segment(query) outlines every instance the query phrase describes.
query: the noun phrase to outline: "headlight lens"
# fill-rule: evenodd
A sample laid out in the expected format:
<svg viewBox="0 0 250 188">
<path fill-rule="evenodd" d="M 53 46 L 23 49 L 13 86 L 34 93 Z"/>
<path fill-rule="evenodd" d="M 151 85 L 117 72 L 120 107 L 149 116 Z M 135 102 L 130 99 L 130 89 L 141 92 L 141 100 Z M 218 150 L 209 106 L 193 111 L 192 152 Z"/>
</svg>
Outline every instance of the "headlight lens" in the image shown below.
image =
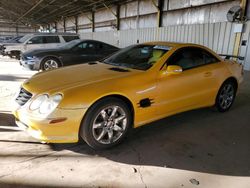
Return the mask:
<svg viewBox="0 0 250 188">
<path fill-rule="evenodd" d="M 37 110 L 41 114 L 49 114 L 54 111 L 61 101 L 63 97 L 62 96 L 61 94 L 55 94 L 57 95 L 48 96 L 47 94 L 43 94 L 45 95 L 42 95 L 33 100 L 30 105 L 30 110 L 34 111 Z"/>
<path fill-rule="evenodd" d="M 35 56 L 29 56 L 25 57 L 29 60 L 33 60 L 38 58 Z"/>
<path fill-rule="evenodd" d="M 40 108 L 41 104 L 48 99 L 48 95 L 44 95 L 46 94 L 42 95 L 41 95 L 36 98 L 31 102 L 30 106 L 30 110 L 34 111 L 32 110 L 38 110 L 36 109 Z"/>
<path fill-rule="evenodd" d="M 46 99 L 41 105 L 39 110 L 41 114 L 48 114 L 55 110 L 55 109 L 58 105 L 62 99 L 62 95 L 60 94 L 56 94 L 58 95 L 51 96 L 51 97 Z"/>
</svg>

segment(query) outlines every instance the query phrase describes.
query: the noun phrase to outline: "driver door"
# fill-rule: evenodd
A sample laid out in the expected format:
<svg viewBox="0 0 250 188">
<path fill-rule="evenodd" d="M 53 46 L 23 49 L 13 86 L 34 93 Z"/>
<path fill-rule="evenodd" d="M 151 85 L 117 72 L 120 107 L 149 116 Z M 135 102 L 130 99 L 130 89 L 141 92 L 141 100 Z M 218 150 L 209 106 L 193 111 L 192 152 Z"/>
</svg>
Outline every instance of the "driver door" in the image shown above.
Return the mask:
<svg viewBox="0 0 250 188">
<path fill-rule="evenodd" d="M 43 36 L 36 36 L 30 39 L 30 40 L 26 42 L 25 47 L 25 51 L 27 51 L 35 49 L 40 49 L 44 47 L 45 37 Z"/>
<path fill-rule="evenodd" d="M 208 62 L 204 53 L 205 50 L 199 48 L 193 47 L 186 47 L 178 50 L 169 58 L 167 62 L 164 66 L 162 71 L 166 71 L 167 66 L 173 65 L 177 65 L 181 67 L 183 71 L 177 74 L 169 74 L 167 73 L 163 76 L 159 76 L 158 81 L 159 87 L 158 100 L 158 107 L 157 111 L 158 115 L 169 115 L 200 107 L 209 105 L 212 101 L 211 100 L 212 93 L 216 82 L 214 65 L 210 65 L 218 62 L 217 58 L 211 56 L 212 59 Z"/>
</svg>

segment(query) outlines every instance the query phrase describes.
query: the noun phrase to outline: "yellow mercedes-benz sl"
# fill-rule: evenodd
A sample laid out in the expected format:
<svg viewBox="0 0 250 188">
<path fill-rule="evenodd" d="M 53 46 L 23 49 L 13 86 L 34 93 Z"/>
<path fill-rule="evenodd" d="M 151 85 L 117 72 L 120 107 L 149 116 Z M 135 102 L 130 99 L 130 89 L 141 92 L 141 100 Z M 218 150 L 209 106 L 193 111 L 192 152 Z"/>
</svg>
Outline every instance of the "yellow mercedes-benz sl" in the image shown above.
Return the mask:
<svg viewBox="0 0 250 188">
<path fill-rule="evenodd" d="M 237 92 L 238 86 L 243 81 L 243 72 L 242 65 L 230 60 L 225 60 L 209 49 L 200 45 L 162 42 L 152 42 L 127 47 L 100 62 L 94 62 L 61 68 L 39 73 L 23 83 L 15 100 L 18 105 L 14 111 L 17 125 L 25 129 L 34 137 L 45 143 L 66 143 L 77 142 L 81 138 L 91 147 L 97 149 L 103 149 L 111 147 L 121 142 L 127 134 L 128 130 L 171 115 L 189 110 L 205 107 L 216 106 L 219 112 L 225 112 L 232 106 Z"/>
</svg>

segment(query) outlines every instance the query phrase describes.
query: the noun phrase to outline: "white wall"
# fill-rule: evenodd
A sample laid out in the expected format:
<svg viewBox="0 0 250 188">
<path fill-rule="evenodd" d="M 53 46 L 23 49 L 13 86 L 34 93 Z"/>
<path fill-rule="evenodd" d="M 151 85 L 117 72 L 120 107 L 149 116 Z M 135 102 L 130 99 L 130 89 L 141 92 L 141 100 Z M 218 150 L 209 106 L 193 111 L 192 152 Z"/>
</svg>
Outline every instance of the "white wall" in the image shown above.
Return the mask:
<svg viewBox="0 0 250 188">
<path fill-rule="evenodd" d="M 83 33 L 80 35 L 82 39 L 91 39 L 100 40 L 122 48 L 133 44 L 146 42 L 151 41 L 164 41 L 177 42 L 194 43 L 203 45 L 208 47 L 216 52 L 220 54 L 233 54 L 233 50 L 234 46 L 235 38 L 234 28 L 235 24 L 228 22 L 221 22 L 219 23 L 182 25 L 170 26 L 159 28 L 147 28 L 127 30 L 115 31 L 110 31 L 90 33 Z M 246 56 L 245 67 L 246 70 L 250 70 L 250 47 L 246 48 L 250 45 L 248 45 L 241 48 L 241 55 Z M 244 38 L 250 40 L 250 22 L 248 22 L 245 33 Z"/>
<path fill-rule="evenodd" d="M 242 40 L 246 40 L 247 42 L 246 46 L 243 46 L 242 44 L 240 51 L 240 55 L 244 57 L 245 57 L 245 68 L 246 70 L 250 70 L 250 21 L 248 21 L 245 25 L 244 30 L 243 37 L 242 35 Z"/>
<path fill-rule="evenodd" d="M 19 24 L 18 25 L 14 24 L 13 23 L 11 20 L 4 20 L 0 19 L 0 36 L 11 36 L 24 35 L 28 33 L 32 33 L 36 32 L 37 28 L 32 27 L 30 26 Z"/>
<path fill-rule="evenodd" d="M 95 32 L 91 34 L 92 26 L 90 19 L 91 17 L 91 13 L 86 13 L 78 16 L 79 32 L 82 38 L 89 38 L 99 40 L 122 47 L 139 42 L 161 40 L 183 42 L 189 42 L 201 44 L 209 47 L 219 53 L 223 53 L 232 54 L 234 45 L 235 35 L 232 23 L 227 22 L 226 14 L 231 7 L 240 4 L 240 0 L 164 0 L 164 7 L 162 28 L 157 28 L 157 9 L 153 5 L 151 0 L 138 0 L 120 6 L 120 30 L 118 31 L 114 26 L 116 23 L 115 16 L 108 10 L 104 8 L 95 12 Z M 250 46 L 249 39 L 250 25 L 248 21 L 246 28 L 246 31 L 243 35 L 243 39 L 247 41 L 247 45 L 241 47 L 241 55 L 247 57 L 245 68 L 250 70 Z M 66 31 L 71 31 L 73 26 L 74 21 L 70 18 L 66 20 Z M 112 11 L 116 14 L 116 6 L 112 6 Z M 63 23 L 60 23 L 61 27 L 63 28 Z"/>
<path fill-rule="evenodd" d="M 177 25 L 190 24 L 195 24 L 212 23 L 223 22 L 227 21 L 226 16 L 227 11 L 233 6 L 240 4 L 240 0 L 164 0 L 163 26 Z M 120 30 L 134 29 L 145 28 L 153 28 L 157 26 L 157 8 L 153 5 L 152 0 L 140 0 L 131 2 L 121 5 L 120 10 Z M 98 32 L 108 31 L 112 31 L 116 30 L 116 17 L 108 9 L 105 8 L 95 11 L 95 31 Z M 79 33 L 85 33 L 91 30 L 91 12 L 87 12 L 78 16 Z M 66 31 L 74 31 L 74 18 L 66 18 Z M 111 6 L 113 7 L 109 7 L 116 15 L 116 6 Z M 63 28 L 58 27 L 59 31 Z M 157 0 L 153 0 L 156 2 L 157 4 Z M 64 24 L 60 24 L 61 26 Z"/>
</svg>

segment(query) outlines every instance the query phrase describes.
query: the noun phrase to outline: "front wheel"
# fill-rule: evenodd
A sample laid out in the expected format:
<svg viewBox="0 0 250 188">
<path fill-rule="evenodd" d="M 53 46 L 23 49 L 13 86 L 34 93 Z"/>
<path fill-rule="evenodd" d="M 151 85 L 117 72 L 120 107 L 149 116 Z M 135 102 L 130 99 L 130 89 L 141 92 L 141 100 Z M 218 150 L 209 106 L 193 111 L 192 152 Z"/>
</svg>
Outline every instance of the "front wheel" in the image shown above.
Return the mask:
<svg viewBox="0 0 250 188">
<path fill-rule="evenodd" d="M 56 59 L 56 58 L 48 57 L 50 58 L 46 58 L 42 61 L 41 65 L 41 69 L 44 71 L 55 69 L 60 67 L 60 63 L 59 60 Z"/>
<path fill-rule="evenodd" d="M 121 99 L 113 98 L 107 98 L 100 101 L 95 104 L 90 108 L 85 117 L 82 123 L 80 130 L 80 135 L 86 143 L 90 146 L 95 149 L 106 149 L 118 144 L 123 140 L 131 126 L 132 119 L 131 118 L 131 113 L 127 105 Z"/>
<path fill-rule="evenodd" d="M 219 91 L 216 98 L 216 107 L 220 112 L 224 112 L 228 111 L 231 107 L 235 99 L 237 87 L 235 83 L 231 81 L 228 81 L 224 82 L 219 90 Z"/>
<path fill-rule="evenodd" d="M 19 51 L 12 51 L 10 52 L 10 56 L 11 58 L 15 57 L 15 59 L 20 60 L 20 58 L 21 52 Z"/>
</svg>

